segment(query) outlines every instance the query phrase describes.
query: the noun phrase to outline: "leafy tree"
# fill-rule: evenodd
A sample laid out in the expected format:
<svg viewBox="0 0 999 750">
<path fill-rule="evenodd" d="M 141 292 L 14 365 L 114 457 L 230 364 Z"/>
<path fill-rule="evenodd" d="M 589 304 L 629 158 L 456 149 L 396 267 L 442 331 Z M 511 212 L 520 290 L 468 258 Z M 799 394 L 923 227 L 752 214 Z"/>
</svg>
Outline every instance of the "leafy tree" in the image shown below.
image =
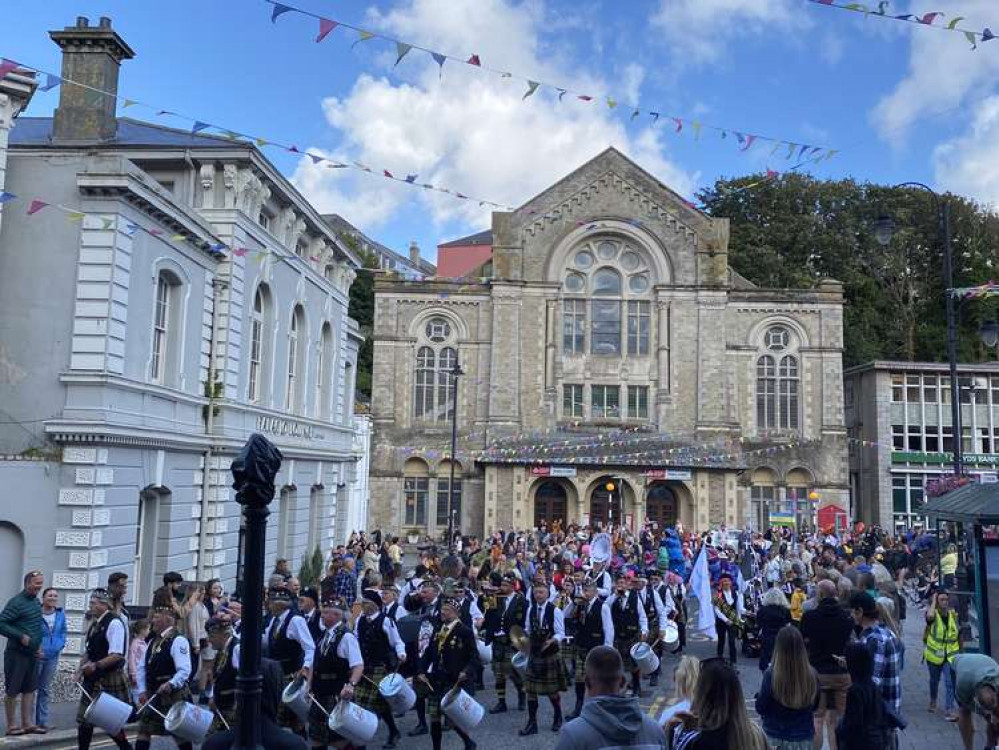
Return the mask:
<svg viewBox="0 0 999 750">
<path fill-rule="evenodd" d="M 374 316 L 374 274 L 361 270 L 350 288 L 348 314 L 357 321 L 364 339 L 359 351 L 356 378 L 356 388 L 358 393 L 370 399 L 371 391 L 371 380 L 373 353 L 373 344 L 372 340 Z M 361 250 L 355 238 L 345 234 L 341 238 L 362 262 L 362 269 L 375 269 L 379 267 L 377 255 Z"/>
</svg>

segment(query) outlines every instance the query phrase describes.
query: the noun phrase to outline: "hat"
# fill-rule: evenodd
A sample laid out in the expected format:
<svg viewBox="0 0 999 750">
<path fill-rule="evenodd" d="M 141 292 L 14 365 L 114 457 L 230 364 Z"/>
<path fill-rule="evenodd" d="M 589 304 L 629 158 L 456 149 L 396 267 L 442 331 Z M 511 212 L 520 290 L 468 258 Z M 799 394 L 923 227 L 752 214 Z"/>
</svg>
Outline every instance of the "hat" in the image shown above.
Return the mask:
<svg viewBox="0 0 999 750">
<path fill-rule="evenodd" d="M 365 589 L 362 593 L 362 598 L 366 601 L 380 608 L 384 605 L 379 591 L 375 589 Z"/>
<path fill-rule="evenodd" d="M 289 591 L 282 587 L 270 587 L 268 590 L 268 599 L 272 602 L 278 602 L 291 603 L 291 596 Z"/>
<path fill-rule="evenodd" d="M 399 587 L 393 584 L 386 583 L 382 587 L 382 593 L 391 593 L 396 595 L 400 595 L 400 591 Z"/>
<path fill-rule="evenodd" d="M 582 583 L 583 590 L 588 588 L 597 589 L 598 585 L 595 579 L 589 578 Z"/>
<path fill-rule="evenodd" d="M 461 599 L 457 597 L 453 596 L 448 596 L 443 599 L 441 607 L 448 607 L 454 610 L 456 613 L 460 611 L 462 604 Z"/>
<path fill-rule="evenodd" d="M 512 584 L 516 584 L 519 579 L 513 572 L 508 572 L 503 575 L 502 581 Z"/>
<path fill-rule="evenodd" d="M 170 607 L 162 606 L 154 607 L 149 610 L 149 615 L 158 614 L 168 615 L 175 618 L 176 617 L 176 613 L 174 609 Z"/>
<path fill-rule="evenodd" d="M 223 632 L 232 628 L 232 624 L 228 619 L 216 616 L 210 618 L 207 622 L 205 626 L 206 631 L 210 634 L 214 632 Z"/>
<path fill-rule="evenodd" d="M 346 603 L 342 598 L 329 596 L 322 599 L 322 608 L 331 608 L 345 611 L 348 609 Z"/>
<path fill-rule="evenodd" d="M 95 588 L 91 593 L 90 598 L 106 604 L 110 604 L 110 596 L 108 591 L 104 588 Z"/>
<path fill-rule="evenodd" d="M 299 595 L 300 598 L 304 597 L 309 598 L 313 600 L 313 602 L 318 603 L 319 599 L 319 595 L 315 588 L 311 587 L 305 587 L 300 590 Z"/>
</svg>

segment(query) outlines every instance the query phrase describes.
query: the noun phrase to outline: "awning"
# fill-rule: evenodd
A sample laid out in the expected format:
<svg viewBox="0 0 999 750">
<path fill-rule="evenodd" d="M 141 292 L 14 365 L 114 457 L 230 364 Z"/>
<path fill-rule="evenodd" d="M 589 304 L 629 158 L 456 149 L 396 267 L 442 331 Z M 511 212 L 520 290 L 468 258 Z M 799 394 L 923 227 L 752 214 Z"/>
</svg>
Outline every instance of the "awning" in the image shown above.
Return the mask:
<svg viewBox="0 0 999 750">
<path fill-rule="evenodd" d="M 921 510 L 924 515 L 941 519 L 989 524 L 999 524 L 999 484 L 971 483 L 927 502 Z"/>
</svg>

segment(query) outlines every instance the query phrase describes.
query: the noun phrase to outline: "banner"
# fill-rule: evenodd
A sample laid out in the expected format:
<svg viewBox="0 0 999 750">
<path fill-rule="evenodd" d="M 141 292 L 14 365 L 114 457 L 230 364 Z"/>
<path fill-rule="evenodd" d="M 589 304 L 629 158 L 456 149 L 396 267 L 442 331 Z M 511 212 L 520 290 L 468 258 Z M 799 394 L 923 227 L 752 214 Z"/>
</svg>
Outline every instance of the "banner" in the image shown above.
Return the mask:
<svg viewBox="0 0 999 750">
<path fill-rule="evenodd" d="M 697 630 L 713 641 L 717 639 L 711 582 L 707 558 L 707 544 L 702 544 L 695 561 L 689 581 L 691 595 L 697 599 L 699 604 L 698 613 Z"/>
<path fill-rule="evenodd" d="M 975 51 L 979 42 L 988 42 L 996 37 L 988 26 L 979 30 L 969 28 L 964 16 L 954 14 L 944 26 L 942 21 L 948 15 L 939 11 L 893 14 L 889 11 L 891 4 L 888 0 L 881 0 L 871 4 L 855 3 L 838 3 L 833 0 L 806 0 L 814 4 L 846 11 L 863 14 L 865 18 L 872 17 L 925 26 L 932 26 L 937 29 L 960 33 L 971 45 L 971 49 Z M 939 17 L 941 24 L 935 23 Z"/>
</svg>

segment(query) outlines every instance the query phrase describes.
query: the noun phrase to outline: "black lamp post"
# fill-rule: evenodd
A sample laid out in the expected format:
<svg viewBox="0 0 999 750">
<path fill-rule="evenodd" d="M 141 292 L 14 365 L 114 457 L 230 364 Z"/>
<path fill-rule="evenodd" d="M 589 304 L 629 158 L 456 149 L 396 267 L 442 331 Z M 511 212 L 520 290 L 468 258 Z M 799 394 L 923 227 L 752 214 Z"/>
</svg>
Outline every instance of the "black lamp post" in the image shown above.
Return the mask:
<svg viewBox="0 0 999 750">
<path fill-rule="evenodd" d="M 950 227 L 950 208 L 948 200 L 923 183 L 917 182 L 904 182 L 894 188 L 910 187 L 925 190 L 933 196 L 938 215 L 938 229 L 943 252 L 947 334 L 947 351 L 950 375 L 951 411 L 953 438 L 953 473 L 958 476 L 963 473 L 963 438 L 957 365 L 957 329 L 955 305 L 952 291 L 954 287 L 953 274 L 953 258 Z M 874 235 L 880 245 L 887 246 L 891 241 L 895 228 L 893 220 L 889 217 L 882 217 L 875 222 Z"/>
<path fill-rule="evenodd" d="M 237 502 L 242 505 L 245 522 L 245 541 L 242 612 L 240 632 L 241 642 L 240 663 L 236 684 L 237 702 L 240 708 L 236 738 L 232 746 L 241 750 L 263 750 L 260 733 L 260 705 L 262 689 L 262 675 L 260 669 L 266 521 L 269 514 L 269 505 L 275 494 L 274 480 L 281 465 L 282 455 L 276 447 L 260 434 L 252 434 L 231 466 Z"/>
<path fill-rule="evenodd" d="M 450 472 L 448 490 L 448 530 L 447 547 L 449 551 L 453 551 L 455 520 L 455 469 L 457 434 L 458 384 L 458 378 L 465 373 L 457 361 L 457 353 L 454 367 L 450 370 L 449 375 L 452 379 L 452 416 L 451 451 L 449 464 Z"/>
</svg>

